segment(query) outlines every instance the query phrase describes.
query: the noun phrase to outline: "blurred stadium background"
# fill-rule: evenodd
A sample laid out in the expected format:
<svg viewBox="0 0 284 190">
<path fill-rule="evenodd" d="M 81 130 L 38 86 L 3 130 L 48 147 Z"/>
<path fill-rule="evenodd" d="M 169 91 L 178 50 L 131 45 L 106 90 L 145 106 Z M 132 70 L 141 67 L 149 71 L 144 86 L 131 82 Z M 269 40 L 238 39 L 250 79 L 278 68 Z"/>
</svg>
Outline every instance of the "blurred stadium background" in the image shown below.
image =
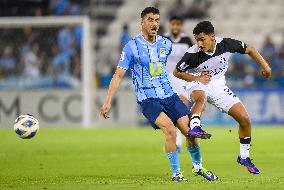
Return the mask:
<svg viewBox="0 0 284 190">
<path fill-rule="evenodd" d="M 85 0 L 0 0 L 0 189 L 157 189 L 202 189 L 283 189 L 283 140 L 282 136 L 284 127 L 284 0 L 278 0 Z M 227 83 L 246 105 L 255 128 L 254 133 L 252 157 L 256 156 L 256 162 L 264 174 L 250 177 L 244 168 L 240 169 L 235 162 L 238 146 L 236 123 L 214 108 L 208 105 L 202 121 L 215 136 L 209 141 L 202 142 L 205 163 L 224 180 L 217 184 L 207 183 L 201 178 L 194 180 L 191 175 L 189 184 L 173 184 L 169 182 L 168 164 L 162 149 L 163 136 L 159 133 L 154 133 L 143 116 L 137 104 L 129 72 L 124 79 L 113 103 L 110 119 L 104 120 L 99 117 L 99 110 L 103 102 L 110 81 L 120 55 L 121 48 L 127 41 L 140 32 L 140 11 L 147 6 L 159 7 L 161 14 L 161 22 L 160 35 L 167 31 L 168 20 L 172 14 L 184 17 L 184 32 L 193 39 L 192 30 L 196 23 L 202 20 L 210 20 L 214 24 L 217 35 L 241 40 L 257 48 L 272 67 L 273 77 L 267 81 L 261 77 L 258 65 L 246 56 L 236 55 L 232 58 L 227 75 Z M 17 138 L 12 129 L 13 123 L 18 114 L 31 113 L 40 120 L 40 131 L 35 138 L 27 141 Z M 190 162 L 185 150 L 181 155 L 186 177 L 190 175 Z M 83 131 L 82 127 L 91 128 Z"/>
<path fill-rule="evenodd" d="M 107 126 L 119 124 L 126 124 L 130 126 L 144 125 L 146 121 L 141 114 L 135 102 L 135 96 L 132 90 L 132 84 L 129 73 L 124 79 L 119 92 L 115 99 L 111 114 L 111 119 L 105 121 L 99 118 L 99 110 L 119 57 L 121 48 L 132 37 L 140 32 L 140 12 L 143 7 L 150 6 L 157 6 L 161 12 L 161 22 L 160 35 L 167 31 L 168 20 L 170 16 L 177 15 L 185 18 L 184 31 L 193 39 L 192 30 L 196 23 L 201 20 L 207 19 L 213 22 L 217 35 L 239 39 L 257 48 L 271 65 L 273 72 L 272 80 L 266 81 L 261 77 L 258 65 L 246 56 L 236 55 L 232 58 L 227 76 L 228 85 L 236 92 L 247 106 L 247 107 L 254 124 L 284 124 L 284 2 L 280 0 L 238 0 L 160 0 L 154 1 L 146 0 L 142 1 L 124 0 L 91 0 L 87 1 L 69 0 L 16 0 L 12 1 L 0 0 L 0 8 L 0 92 L 0 115 L 1 127 L 10 125 L 14 118 L 21 113 L 32 113 L 45 125 L 73 125 L 84 124 L 84 126 Z M 234 122 L 223 114 L 208 106 L 203 120 L 205 124 L 223 125 L 234 124 Z M 83 46 L 83 39 L 86 39 L 87 46 Z"/>
</svg>

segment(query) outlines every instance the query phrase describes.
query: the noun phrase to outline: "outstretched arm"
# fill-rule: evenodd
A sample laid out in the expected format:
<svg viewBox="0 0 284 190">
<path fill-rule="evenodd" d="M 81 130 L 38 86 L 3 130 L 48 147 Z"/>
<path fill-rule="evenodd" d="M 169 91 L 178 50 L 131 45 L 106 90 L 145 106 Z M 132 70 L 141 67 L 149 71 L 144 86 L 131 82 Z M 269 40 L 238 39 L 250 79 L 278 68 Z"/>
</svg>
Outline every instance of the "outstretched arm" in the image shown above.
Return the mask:
<svg viewBox="0 0 284 190">
<path fill-rule="evenodd" d="M 108 113 L 111 107 L 112 100 L 120 84 L 121 80 L 123 77 L 126 71 L 127 70 L 118 67 L 115 72 L 110 83 L 107 96 L 102 107 L 101 108 L 101 114 L 105 119 L 109 118 L 109 117 Z"/>
<path fill-rule="evenodd" d="M 255 48 L 251 47 L 247 47 L 245 53 L 247 54 L 253 59 L 260 65 L 261 65 L 262 69 L 262 75 L 266 78 L 270 78 L 272 74 L 271 69 L 269 65 L 259 53 Z"/>
</svg>

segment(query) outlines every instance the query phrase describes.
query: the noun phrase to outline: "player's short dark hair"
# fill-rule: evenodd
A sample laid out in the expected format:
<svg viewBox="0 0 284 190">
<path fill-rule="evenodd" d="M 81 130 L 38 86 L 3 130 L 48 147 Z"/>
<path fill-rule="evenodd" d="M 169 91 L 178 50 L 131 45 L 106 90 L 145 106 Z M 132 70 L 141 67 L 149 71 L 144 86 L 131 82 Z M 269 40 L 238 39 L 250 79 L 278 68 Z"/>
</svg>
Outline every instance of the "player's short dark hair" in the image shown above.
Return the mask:
<svg viewBox="0 0 284 190">
<path fill-rule="evenodd" d="M 154 7 L 146 7 L 141 13 L 141 18 L 142 18 L 148 14 L 151 13 L 160 15 L 158 14 L 160 14 L 159 9 L 158 9 Z"/>
<path fill-rule="evenodd" d="M 201 33 L 209 34 L 213 34 L 214 32 L 214 27 L 210 21 L 201 21 L 203 22 L 199 22 L 195 27 L 193 30 L 193 34 L 197 35 Z"/>
<path fill-rule="evenodd" d="M 170 22 L 174 20 L 177 20 L 181 22 L 182 24 L 183 22 L 183 18 L 179 16 L 171 16 L 169 20 Z"/>
</svg>

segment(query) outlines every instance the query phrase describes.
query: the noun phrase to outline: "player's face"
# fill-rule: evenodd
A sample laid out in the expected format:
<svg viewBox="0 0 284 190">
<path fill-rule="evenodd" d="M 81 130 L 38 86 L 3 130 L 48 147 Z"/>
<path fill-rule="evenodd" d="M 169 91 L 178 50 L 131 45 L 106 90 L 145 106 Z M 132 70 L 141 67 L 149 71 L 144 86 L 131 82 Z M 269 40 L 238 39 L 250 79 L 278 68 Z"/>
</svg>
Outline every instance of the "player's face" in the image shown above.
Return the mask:
<svg viewBox="0 0 284 190">
<path fill-rule="evenodd" d="M 172 20 L 170 23 L 169 27 L 170 29 L 170 33 L 175 36 L 177 36 L 181 33 L 183 25 L 181 20 Z"/>
<path fill-rule="evenodd" d="M 160 20 L 160 15 L 158 14 L 148 13 L 150 14 L 145 15 L 141 22 L 142 31 L 145 32 L 146 35 L 152 36 L 156 36 L 157 34 L 158 28 L 159 30 Z"/>
<path fill-rule="evenodd" d="M 204 52 L 212 52 L 214 51 L 215 43 L 215 34 L 209 34 L 201 33 L 197 35 L 194 35 L 195 38 L 197 42 L 198 47 Z"/>
</svg>

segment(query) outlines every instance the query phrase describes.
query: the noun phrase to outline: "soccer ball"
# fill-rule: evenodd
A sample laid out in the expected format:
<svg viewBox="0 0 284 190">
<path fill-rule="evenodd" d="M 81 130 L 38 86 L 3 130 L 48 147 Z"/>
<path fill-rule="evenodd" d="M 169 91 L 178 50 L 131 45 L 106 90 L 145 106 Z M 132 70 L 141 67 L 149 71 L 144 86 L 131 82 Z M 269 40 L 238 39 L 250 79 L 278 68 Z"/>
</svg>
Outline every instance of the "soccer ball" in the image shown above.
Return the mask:
<svg viewBox="0 0 284 190">
<path fill-rule="evenodd" d="M 29 139 L 35 136 L 37 132 L 39 129 L 39 123 L 37 119 L 32 116 L 34 115 L 28 114 L 24 114 L 26 115 L 20 115 L 16 120 L 15 119 L 14 130 L 19 137 L 25 139 Z"/>
</svg>

